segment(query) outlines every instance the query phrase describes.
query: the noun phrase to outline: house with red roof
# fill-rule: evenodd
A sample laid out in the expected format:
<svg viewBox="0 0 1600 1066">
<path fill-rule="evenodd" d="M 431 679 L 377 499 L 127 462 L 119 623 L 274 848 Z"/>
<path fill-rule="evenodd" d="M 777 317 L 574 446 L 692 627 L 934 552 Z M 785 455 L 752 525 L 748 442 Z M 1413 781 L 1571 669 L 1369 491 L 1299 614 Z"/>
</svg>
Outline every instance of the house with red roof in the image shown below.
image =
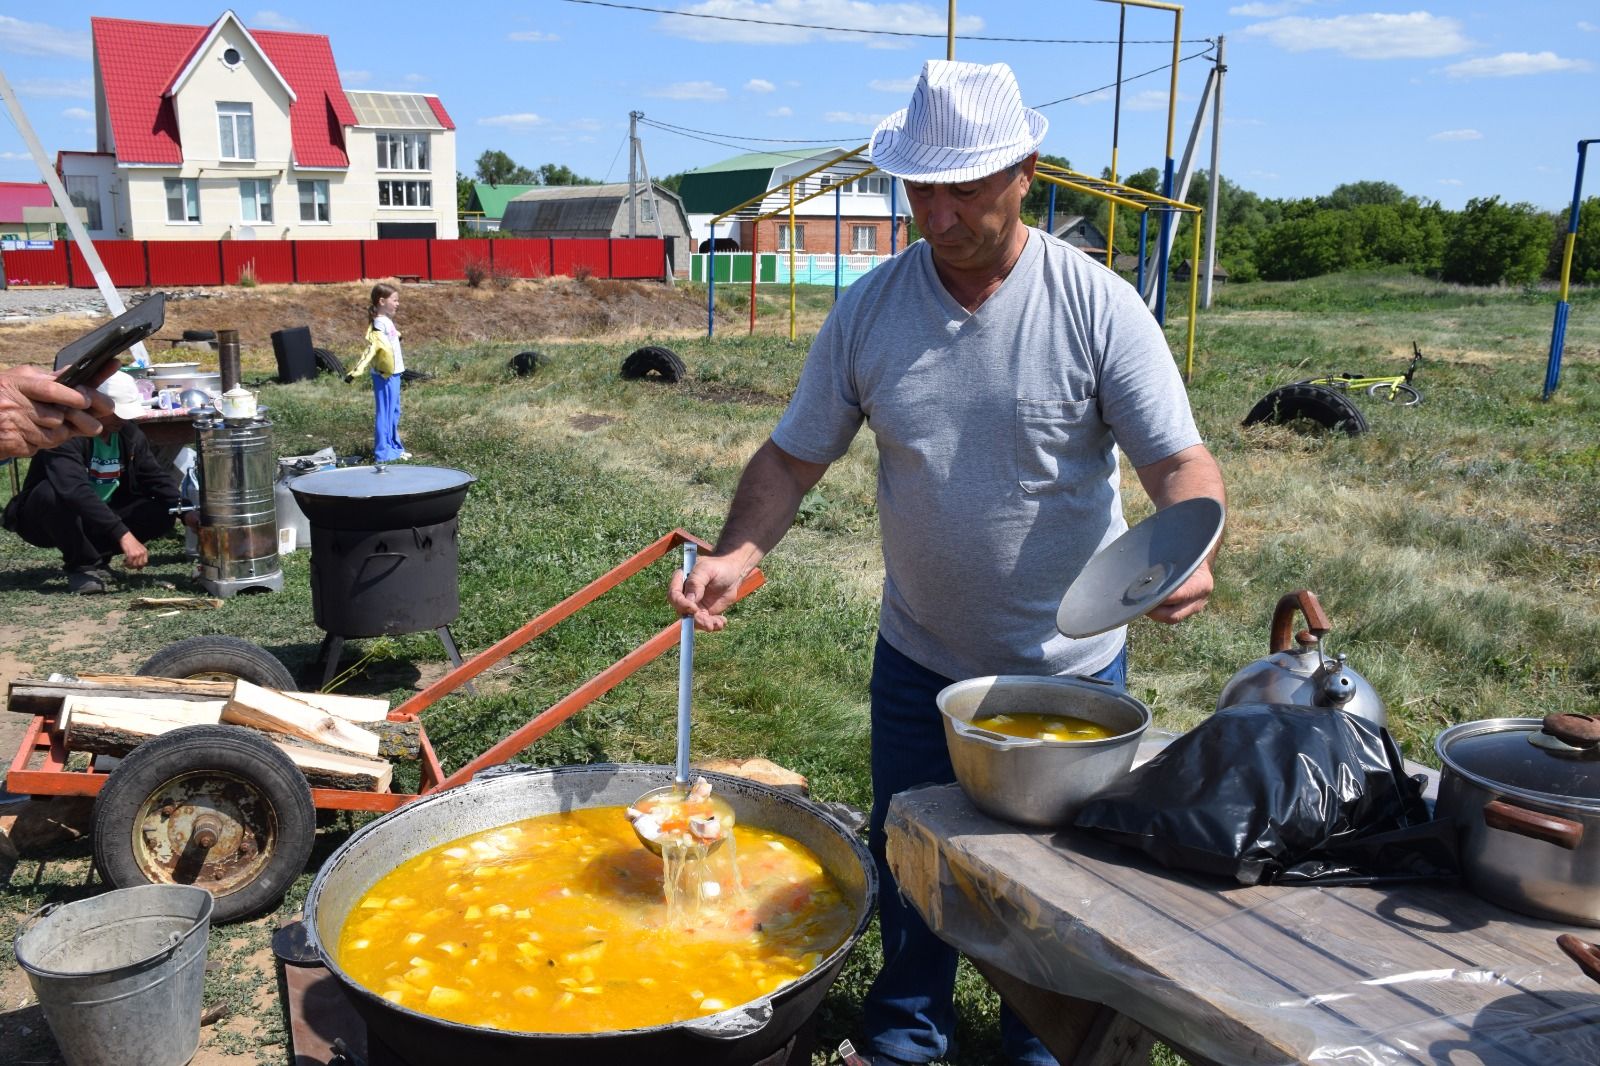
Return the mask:
<svg viewBox="0 0 1600 1066">
<path fill-rule="evenodd" d="M 55 203 L 49 188 L 42 182 L 0 182 L 0 247 L 31 240 L 54 240 L 66 234 L 66 220 Z"/>
<path fill-rule="evenodd" d="M 57 165 L 72 202 L 84 209 L 92 237 L 131 239 L 228 239 L 457 237 L 455 125 L 436 95 L 407 92 L 345 91 L 340 81 L 330 42 L 324 35 L 247 28 L 230 9 L 208 27 L 91 17 L 97 137 L 95 152 L 60 152 Z"/>
</svg>

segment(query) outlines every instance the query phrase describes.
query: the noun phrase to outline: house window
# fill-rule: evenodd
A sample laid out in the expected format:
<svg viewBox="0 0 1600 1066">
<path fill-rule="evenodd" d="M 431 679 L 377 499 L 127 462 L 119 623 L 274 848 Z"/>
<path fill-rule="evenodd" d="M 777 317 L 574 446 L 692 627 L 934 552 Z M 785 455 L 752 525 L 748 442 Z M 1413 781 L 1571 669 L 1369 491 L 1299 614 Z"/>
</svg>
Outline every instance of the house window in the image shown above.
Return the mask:
<svg viewBox="0 0 1600 1066">
<path fill-rule="evenodd" d="M 242 54 L 235 48 L 229 47 L 223 52 L 222 57 L 224 64 L 230 68 L 237 67 L 242 61 Z"/>
<path fill-rule="evenodd" d="M 239 182 L 241 202 L 241 219 L 245 222 L 258 222 L 269 223 L 273 221 L 273 214 L 270 181 L 258 179 L 243 179 Z"/>
<path fill-rule="evenodd" d="M 298 193 L 301 221 L 326 223 L 330 221 L 328 180 L 299 180 L 298 185 Z"/>
<path fill-rule="evenodd" d="M 87 229 L 98 232 L 102 227 L 102 221 L 98 179 L 97 175 L 76 175 L 66 177 L 65 186 L 70 202 L 76 207 L 84 208 L 87 216 L 86 223 Z"/>
<path fill-rule="evenodd" d="M 198 223 L 200 219 L 197 179 L 185 179 L 167 178 L 164 182 L 168 221 L 179 223 Z"/>
<path fill-rule="evenodd" d="M 254 145 L 252 104 L 219 102 L 217 106 L 220 144 L 219 158 L 225 160 L 251 160 L 255 158 Z"/>
<path fill-rule="evenodd" d="M 654 223 L 656 220 L 656 199 L 652 196 L 647 196 L 640 201 L 640 217 L 642 222 L 649 223 Z"/>
<path fill-rule="evenodd" d="M 411 180 L 380 180 L 378 183 L 379 205 L 390 207 L 431 207 L 431 182 Z"/>
<path fill-rule="evenodd" d="M 377 170 L 429 170 L 429 135 L 424 133 L 378 133 L 376 137 L 377 149 Z"/>
<path fill-rule="evenodd" d="M 877 227 L 872 225 L 853 225 L 851 250 L 856 253 L 872 254 L 876 252 L 876 241 Z"/>
<path fill-rule="evenodd" d="M 779 225 L 778 232 L 777 251 L 790 251 L 790 227 L 786 225 Z M 798 224 L 793 227 L 794 250 L 803 250 L 805 246 L 805 224 Z"/>
</svg>

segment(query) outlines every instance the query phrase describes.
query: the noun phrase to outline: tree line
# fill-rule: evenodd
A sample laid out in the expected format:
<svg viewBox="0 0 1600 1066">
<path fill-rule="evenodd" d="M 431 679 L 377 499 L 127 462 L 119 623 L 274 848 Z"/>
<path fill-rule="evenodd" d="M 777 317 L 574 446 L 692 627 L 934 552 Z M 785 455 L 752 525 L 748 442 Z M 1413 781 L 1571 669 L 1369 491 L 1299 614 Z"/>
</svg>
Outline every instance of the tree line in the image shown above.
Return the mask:
<svg viewBox="0 0 1600 1066">
<path fill-rule="evenodd" d="M 1383 181 L 1343 183 L 1325 196 L 1274 200 L 1243 189 L 1224 176 L 1219 191 L 1216 246 L 1219 261 L 1233 280 L 1293 280 L 1348 270 L 1393 267 L 1456 283 L 1479 285 L 1522 285 L 1559 278 L 1569 216 L 1494 197 L 1472 199 L 1457 212 Z M 1600 197 L 1584 200 L 1570 278 L 1578 284 L 1600 284 Z M 1109 226 L 1107 201 L 1087 193 L 1056 187 L 1055 222 L 1078 214 L 1093 220 L 1103 234 Z M 1114 241 L 1118 254 L 1138 251 L 1137 213 L 1119 208 Z M 1032 225 L 1044 220 L 1049 209 L 1050 184 L 1036 181 L 1024 202 L 1023 213 Z M 1118 179 L 1123 184 L 1152 193 L 1160 189 L 1161 172 L 1153 166 Z M 1204 207 L 1208 201 L 1209 174 L 1196 173 L 1184 202 Z M 1194 215 L 1183 215 L 1173 255 L 1175 260 L 1187 257 Z M 1040 160 L 1071 169 L 1067 159 L 1043 155 Z M 1152 216 L 1147 240 L 1153 249 L 1158 225 Z"/>
</svg>

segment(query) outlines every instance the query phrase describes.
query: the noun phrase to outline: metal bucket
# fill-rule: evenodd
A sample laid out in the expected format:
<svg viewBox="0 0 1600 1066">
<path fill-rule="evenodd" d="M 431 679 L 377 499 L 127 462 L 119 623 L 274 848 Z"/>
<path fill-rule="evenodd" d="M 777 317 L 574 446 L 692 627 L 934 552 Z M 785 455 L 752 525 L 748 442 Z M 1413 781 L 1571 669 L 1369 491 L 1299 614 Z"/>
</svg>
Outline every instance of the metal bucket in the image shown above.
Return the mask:
<svg viewBox="0 0 1600 1066">
<path fill-rule="evenodd" d="M 184 885 L 149 885 L 113 890 L 84 901 L 42 909 L 24 923 L 14 941 L 15 955 L 28 976 L 67 1066 L 183 1066 L 198 1049 L 208 930 L 214 899 L 205 889 Z"/>
<path fill-rule="evenodd" d="M 281 588 L 282 578 L 278 555 L 278 537 L 274 490 L 277 462 L 273 446 L 271 422 L 261 418 L 234 424 L 216 418 L 195 420 L 198 447 L 202 523 L 199 533 L 200 579 L 215 594 L 226 597 L 247 588 Z"/>
</svg>

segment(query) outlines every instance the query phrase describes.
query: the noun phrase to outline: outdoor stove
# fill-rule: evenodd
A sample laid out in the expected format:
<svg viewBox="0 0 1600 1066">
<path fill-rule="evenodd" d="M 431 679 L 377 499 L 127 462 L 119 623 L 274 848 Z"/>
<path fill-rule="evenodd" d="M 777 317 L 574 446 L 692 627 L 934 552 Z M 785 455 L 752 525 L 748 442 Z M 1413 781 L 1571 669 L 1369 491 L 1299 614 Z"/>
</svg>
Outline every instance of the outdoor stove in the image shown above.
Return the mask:
<svg viewBox="0 0 1600 1066">
<path fill-rule="evenodd" d="M 277 466 L 273 454 L 272 422 L 264 418 L 225 419 L 204 407 L 194 416 L 200 512 L 198 580 L 212 596 L 227 598 L 244 591 L 276 591 L 282 588 L 283 576 L 279 565 L 277 524 L 272 485 Z"/>
<path fill-rule="evenodd" d="M 315 623 L 326 632 L 317 660 L 322 669 L 320 688 L 334 678 L 346 639 L 434 630 L 454 665 L 463 663 L 448 626 L 459 614 L 458 557 L 458 511 L 474 478 L 462 471 L 435 467 L 382 464 L 322 471 L 295 478 L 288 487 L 309 522 L 311 537 L 311 583 Z"/>
</svg>

